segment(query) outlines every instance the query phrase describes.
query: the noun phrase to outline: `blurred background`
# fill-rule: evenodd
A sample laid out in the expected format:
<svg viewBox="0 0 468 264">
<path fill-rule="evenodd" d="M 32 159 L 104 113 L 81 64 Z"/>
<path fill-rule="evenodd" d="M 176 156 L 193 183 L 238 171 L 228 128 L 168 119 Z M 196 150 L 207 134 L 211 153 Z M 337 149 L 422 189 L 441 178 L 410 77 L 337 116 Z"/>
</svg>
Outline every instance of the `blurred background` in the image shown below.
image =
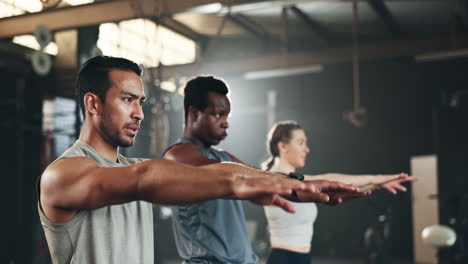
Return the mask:
<svg viewBox="0 0 468 264">
<path fill-rule="evenodd" d="M 312 247 L 315 263 L 468 263 L 468 46 L 468 0 L 278 0 L 274 1 L 226 0 L 0 0 L 0 118 L 2 176 L 1 195 L 3 203 L 0 231 L 0 263 L 50 263 L 47 246 L 38 218 L 35 183 L 44 168 L 74 142 L 79 132 L 81 119 L 76 103 L 74 86 L 77 70 L 84 61 L 98 55 L 118 56 L 134 60 L 143 67 L 147 102 L 144 107 L 145 119 L 135 145 L 120 151 L 131 157 L 159 158 L 166 147 L 181 136 L 183 125 L 183 88 L 186 81 L 199 74 L 214 75 L 228 82 L 232 106 L 229 136 L 220 146 L 252 166 L 257 166 L 268 157 L 265 148 L 266 132 L 275 121 L 290 119 L 299 121 L 307 133 L 311 150 L 304 172 L 308 174 L 335 172 L 354 174 L 371 174 L 407 172 L 419 177 L 419 182 L 396 196 L 380 191 L 369 197 L 348 202 L 335 208 L 320 206 Z M 156 263 L 180 263 L 173 239 L 169 207 L 154 205 Z M 268 253 L 268 239 L 266 222 L 262 208 L 245 202 L 249 231 L 256 252 L 263 257 Z M 447 225 L 456 235 L 456 241 L 438 249 L 425 244 L 421 237 L 422 229 L 432 225 Z"/>
</svg>

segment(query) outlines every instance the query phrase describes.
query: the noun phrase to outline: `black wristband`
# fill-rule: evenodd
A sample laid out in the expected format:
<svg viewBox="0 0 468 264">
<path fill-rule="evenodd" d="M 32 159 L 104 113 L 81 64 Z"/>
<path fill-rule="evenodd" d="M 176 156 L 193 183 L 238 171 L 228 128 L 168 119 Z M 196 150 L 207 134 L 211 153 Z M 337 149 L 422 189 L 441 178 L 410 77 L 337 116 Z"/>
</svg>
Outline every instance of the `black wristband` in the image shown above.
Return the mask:
<svg viewBox="0 0 468 264">
<path fill-rule="evenodd" d="M 287 175 L 288 177 L 289 178 L 290 178 L 302 181 L 304 180 L 304 175 L 300 173 L 294 172 L 292 172 Z"/>
</svg>

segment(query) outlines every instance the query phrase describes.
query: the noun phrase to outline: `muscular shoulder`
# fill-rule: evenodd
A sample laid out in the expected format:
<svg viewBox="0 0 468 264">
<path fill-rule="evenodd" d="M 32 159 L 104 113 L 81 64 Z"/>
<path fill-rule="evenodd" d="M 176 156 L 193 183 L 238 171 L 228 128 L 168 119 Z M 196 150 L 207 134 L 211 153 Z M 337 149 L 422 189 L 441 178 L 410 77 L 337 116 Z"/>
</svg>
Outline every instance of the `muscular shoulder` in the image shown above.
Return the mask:
<svg viewBox="0 0 468 264">
<path fill-rule="evenodd" d="M 52 165 L 47 168 L 43 173 L 41 177 L 41 181 L 40 185 L 42 193 L 46 194 L 73 180 L 87 170 L 98 167 L 97 162 L 89 158 L 83 157 L 75 157 L 69 158 L 62 159 L 56 162 Z"/>
<path fill-rule="evenodd" d="M 200 157 L 200 156 L 203 157 L 203 155 L 200 151 L 194 144 L 190 143 L 182 143 L 173 146 L 165 153 L 163 158 L 165 159 L 172 160 L 184 163 L 189 163 L 193 160 Z"/>
<path fill-rule="evenodd" d="M 181 157 L 185 155 L 190 154 L 201 153 L 198 149 L 194 144 L 190 143 L 181 143 L 173 146 L 164 153 L 164 157 L 162 158 L 176 160 Z"/>
<path fill-rule="evenodd" d="M 197 146 L 191 143 L 183 143 L 174 146 L 165 153 L 164 159 L 174 160 L 175 161 L 193 166 L 202 166 L 211 164 L 219 162 L 216 160 L 210 159 L 204 156 L 202 152 L 199 150 Z"/>
</svg>

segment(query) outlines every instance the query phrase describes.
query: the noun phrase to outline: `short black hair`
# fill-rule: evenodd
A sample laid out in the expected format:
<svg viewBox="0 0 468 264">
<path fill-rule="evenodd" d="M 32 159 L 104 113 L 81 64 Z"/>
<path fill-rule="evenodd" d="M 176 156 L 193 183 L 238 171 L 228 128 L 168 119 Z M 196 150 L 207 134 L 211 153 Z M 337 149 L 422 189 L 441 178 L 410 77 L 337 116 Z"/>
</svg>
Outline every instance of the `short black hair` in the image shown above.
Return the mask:
<svg viewBox="0 0 468 264">
<path fill-rule="evenodd" d="M 106 56 L 97 56 L 85 62 L 80 69 L 76 85 L 76 91 L 84 119 L 85 117 L 84 95 L 89 92 L 97 95 L 104 103 L 106 91 L 112 86 L 109 79 L 109 70 L 116 69 L 133 72 L 140 76 L 142 75 L 142 70 L 139 65 L 129 59 Z"/>
<path fill-rule="evenodd" d="M 228 87 L 225 82 L 212 76 L 199 76 L 187 82 L 184 91 L 184 100 L 185 120 L 186 123 L 187 121 L 189 106 L 193 106 L 197 108 L 202 111 L 207 107 L 208 101 L 208 92 L 215 92 L 222 95 L 227 95 L 229 91 Z"/>
</svg>

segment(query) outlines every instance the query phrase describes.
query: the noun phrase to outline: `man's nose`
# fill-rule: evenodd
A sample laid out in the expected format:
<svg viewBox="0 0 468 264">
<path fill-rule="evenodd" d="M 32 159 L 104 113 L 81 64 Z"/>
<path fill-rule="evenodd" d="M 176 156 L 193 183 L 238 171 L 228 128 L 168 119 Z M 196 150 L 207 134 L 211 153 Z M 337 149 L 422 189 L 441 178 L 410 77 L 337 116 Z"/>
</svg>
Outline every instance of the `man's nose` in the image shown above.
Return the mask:
<svg viewBox="0 0 468 264">
<path fill-rule="evenodd" d="M 140 121 L 144 119 L 144 115 L 142 107 L 140 103 L 139 103 L 134 107 L 131 118 L 134 119 L 140 120 Z"/>
</svg>

